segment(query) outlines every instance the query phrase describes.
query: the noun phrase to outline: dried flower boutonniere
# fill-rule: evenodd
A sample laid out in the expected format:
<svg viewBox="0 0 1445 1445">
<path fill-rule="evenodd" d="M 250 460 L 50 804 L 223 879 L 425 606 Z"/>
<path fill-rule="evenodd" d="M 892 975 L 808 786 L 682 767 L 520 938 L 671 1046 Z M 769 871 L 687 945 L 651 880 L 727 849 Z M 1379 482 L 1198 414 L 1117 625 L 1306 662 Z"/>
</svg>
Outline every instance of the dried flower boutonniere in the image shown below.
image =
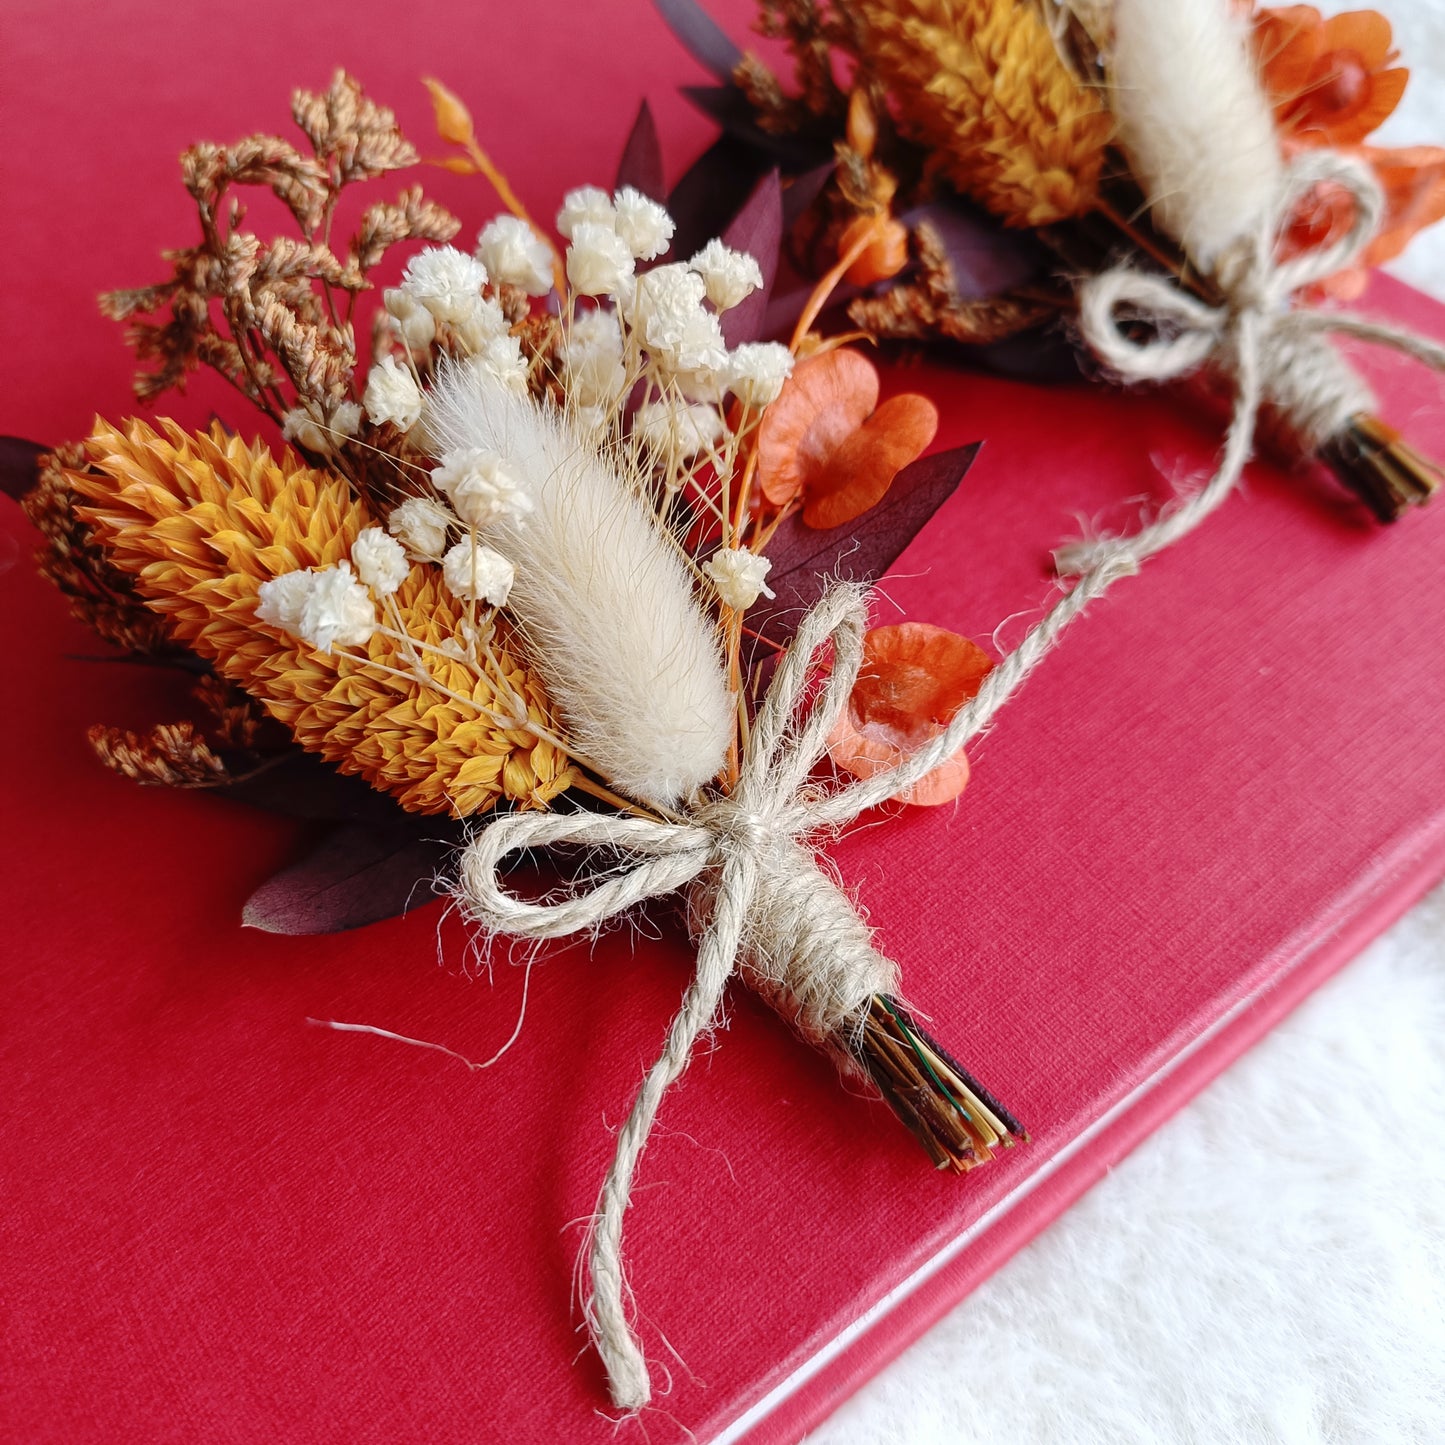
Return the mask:
<svg viewBox="0 0 1445 1445">
<path fill-rule="evenodd" d="M 800 199 L 789 250 L 805 272 L 848 258 L 849 323 L 873 336 L 961 344 L 1001 369 L 1047 375 L 1062 362 L 1056 338 L 1069 331 L 1120 381 L 1165 383 L 1199 375 L 1222 375 L 1236 399 L 1231 445 L 1202 506 L 1208 511 L 1232 490 L 1261 420 L 1288 457 L 1326 462 L 1383 522 L 1437 491 L 1443 473 L 1376 417 L 1373 392 L 1330 342 L 1333 334 L 1397 348 L 1439 370 L 1445 351 L 1415 334 L 1308 303 L 1360 295 L 1368 267 L 1398 254 L 1415 231 L 1445 216 L 1445 153 L 1427 146 L 1392 152 L 1363 144 L 1399 101 L 1409 72 L 1396 65 L 1388 21 L 1370 10 L 1325 19 L 1311 6 L 1262 9 L 1225 0 L 966 0 L 838 0 L 829 6 L 762 0 L 759 31 L 786 44 L 797 74 L 791 91 L 756 57 L 738 50 L 689 0 L 658 0 L 659 7 L 721 85 L 690 93 L 731 131 L 730 165 L 741 147 L 794 177 Z M 1099 554 L 1095 546 L 1065 550 L 1061 564 L 1077 570 Z"/>
</svg>

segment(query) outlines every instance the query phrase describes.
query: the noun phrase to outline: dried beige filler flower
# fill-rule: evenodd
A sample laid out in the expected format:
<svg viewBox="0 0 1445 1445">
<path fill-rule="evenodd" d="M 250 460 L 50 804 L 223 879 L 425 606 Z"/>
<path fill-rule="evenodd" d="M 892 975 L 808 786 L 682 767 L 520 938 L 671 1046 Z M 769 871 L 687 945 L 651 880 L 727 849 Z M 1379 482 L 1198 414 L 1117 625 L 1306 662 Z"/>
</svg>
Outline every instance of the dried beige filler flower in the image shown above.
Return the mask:
<svg viewBox="0 0 1445 1445">
<path fill-rule="evenodd" d="M 167 620 L 170 633 L 263 703 L 306 747 L 394 796 L 410 811 L 467 816 L 505 799 L 540 808 L 574 780 L 570 762 L 561 748 L 537 735 L 551 726 L 543 690 L 497 636 L 486 668 L 476 668 L 455 641 L 468 619 L 467 607 L 446 588 L 436 568 L 418 563 L 387 600 L 415 647 L 424 649 L 429 683 L 400 666 L 403 644 L 379 628 L 362 649 L 321 652 L 257 618 L 261 584 L 299 569 L 340 566 L 372 519 L 342 479 L 226 435 L 221 429 L 193 436 L 169 421 L 161 434 L 136 420 L 123 431 L 98 420 L 86 446 L 96 472 L 70 471 L 67 478 L 86 504 L 78 508 L 116 567 L 133 578 L 136 589 Z M 528 725 L 514 709 L 524 704 Z"/>
</svg>

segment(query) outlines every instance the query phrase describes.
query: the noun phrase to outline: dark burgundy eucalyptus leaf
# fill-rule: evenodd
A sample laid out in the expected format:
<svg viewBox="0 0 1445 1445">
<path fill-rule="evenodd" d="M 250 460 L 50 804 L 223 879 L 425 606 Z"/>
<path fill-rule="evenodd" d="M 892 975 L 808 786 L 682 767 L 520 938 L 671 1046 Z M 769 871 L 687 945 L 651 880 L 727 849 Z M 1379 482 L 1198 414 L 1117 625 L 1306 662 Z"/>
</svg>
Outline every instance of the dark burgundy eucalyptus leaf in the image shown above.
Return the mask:
<svg viewBox="0 0 1445 1445">
<path fill-rule="evenodd" d="M 10 436 L 0 436 L 0 491 L 18 501 L 35 486 L 38 479 L 38 458 L 52 449 L 45 445 Z"/>
<path fill-rule="evenodd" d="M 1045 384 L 1077 382 L 1084 376 L 1082 354 L 1061 328 L 1054 324 L 1030 330 L 1004 340 L 968 350 L 967 355 L 992 372 L 1013 379 Z"/>
<path fill-rule="evenodd" d="M 831 156 L 833 143 L 831 136 L 821 130 L 783 135 L 765 131 L 756 122 L 753 107 L 742 90 L 731 84 L 717 86 L 683 86 L 680 91 L 695 107 L 718 123 L 724 132 L 746 141 L 755 148 L 772 156 L 775 164 L 788 174 L 799 174 L 823 163 Z"/>
<path fill-rule="evenodd" d="M 779 171 L 773 169 L 760 181 L 720 238 L 727 246 L 752 255 L 758 261 L 764 284 L 721 316 L 721 324 L 725 340 L 730 348 L 755 341 L 762 335 L 772 289 L 777 275 L 783 231 L 783 204 Z"/>
<path fill-rule="evenodd" d="M 791 638 L 803 613 L 820 599 L 829 583 L 840 580 L 872 583 L 882 576 L 957 488 L 974 461 L 982 444 L 976 443 L 919 459 L 900 472 L 879 504 L 854 521 L 833 529 L 809 529 L 796 512 L 782 523 L 765 550 L 773 563 L 767 578 L 775 599 L 762 599 L 746 614 L 746 627 L 772 642 L 784 644 Z"/>
<path fill-rule="evenodd" d="M 958 198 L 946 198 L 908 210 L 900 219 L 911 228 L 926 221 L 939 236 L 951 265 L 958 294 L 965 301 L 986 300 L 1045 277 L 1050 269 L 1050 253 L 1028 233 L 1005 227 L 981 209 Z"/>
<path fill-rule="evenodd" d="M 617 171 L 615 188 L 631 187 L 654 201 L 665 202 L 667 196 L 661 147 L 655 120 L 648 103 L 644 98 L 624 148 Z"/>
<path fill-rule="evenodd" d="M 358 776 L 342 774 L 335 766 L 315 755 L 296 748 L 227 784 L 212 789 L 218 796 L 288 817 L 325 822 L 351 822 L 387 827 L 410 818 L 396 800 L 374 788 Z"/>
<path fill-rule="evenodd" d="M 251 895 L 243 910 L 243 925 L 275 934 L 312 935 L 345 931 L 400 915 L 431 900 L 433 882 L 461 838 L 460 825 L 453 820 L 408 818 L 386 827 L 345 823 L 330 831 L 311 854 L 272 877 Z"/>
<path fill-rule="evenodd" d="M 795 175 L 784 189 L 783 204 L 784 230 L 789 231 L 807 210 L 819 197 L 836 170 L 836 163 L 831 159 Z"/>
<path fill-rule="evenodd" d="M 669 195 L 667 207 L 677 226 L 672 240 L 672 255 L 686 260 L 713 238 L 721 235 L 760 181 L 777 163 L 765 153 L 736 137 L 724 134 L 701 155 L 679 180 Z"/>
<path fill-rule="evenodd" d="M 707 11 L 694 0 L 654 0 L 655 8 L 674 35 L 699 64 L 723 81 L 730 79 L 736 66 L 743 58 L 742 52 Z"/>
</svg>

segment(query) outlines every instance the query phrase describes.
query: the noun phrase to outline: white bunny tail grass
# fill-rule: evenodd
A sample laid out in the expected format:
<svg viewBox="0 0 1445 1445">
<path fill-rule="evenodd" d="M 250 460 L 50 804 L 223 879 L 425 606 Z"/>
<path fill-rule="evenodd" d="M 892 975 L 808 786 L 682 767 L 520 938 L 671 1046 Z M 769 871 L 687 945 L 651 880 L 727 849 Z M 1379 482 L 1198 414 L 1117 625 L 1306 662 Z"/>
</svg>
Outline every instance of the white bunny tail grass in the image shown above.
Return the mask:
<svg viewBox="0 0 1445 1445">
<path fill-rule="evenodd" d="M 1279 193 L 1283 174 L 1273 116 L 1248 45 L 1247 20 L 1232 13 L 1226 0 L 1117 0 L 1109 104 L 1118 124 L 1118 136 L 1161 228 L 1180 242 L 1195 264 L 1209 271 L 1229 243 L 1259 227 Z"/>
<path fill-rule="evenodd" d="M 717 634 L 696 598 L 686 562 L 615 468 L 580 438 L 559 412 L 512 391 L 480 367 L 459 365 L 443 368 L 429 396 L 424 422 L 434 455 L 476 449 L 497 454 L 522 483 L 535 508 L 521 520 L 503 518 L 486 527 L 484 540 L 514 563 L 516 575 L 507 608 L 529 641 L 530 661 L 545 681 L 578 755 L 595 765 L 612 787 L 648 803 L 670 808 L 716 776 L 724 763 L 735 717 Z"/>
</svg>

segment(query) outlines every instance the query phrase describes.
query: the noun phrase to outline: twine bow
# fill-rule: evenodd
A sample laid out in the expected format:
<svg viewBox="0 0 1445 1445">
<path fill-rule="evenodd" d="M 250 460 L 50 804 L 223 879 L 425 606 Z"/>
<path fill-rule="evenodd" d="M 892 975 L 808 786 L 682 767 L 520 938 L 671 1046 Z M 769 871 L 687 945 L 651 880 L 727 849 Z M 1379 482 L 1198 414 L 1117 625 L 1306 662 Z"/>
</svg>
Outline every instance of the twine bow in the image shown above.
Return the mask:
<svg viewBox="0 0 1445 1445">
<path fill-rule="evenodd" d="M 601 1191 L 590 1247 L 591 1296 L 585 1306 L 590 1333 L 605 1365 L 613 1401 L 626 1410 L 640 1409 L 651 1397 L 645 1360 L 628 1320 L 620 1235 L 636 1167 L 664 1093 L 686 1067 L 697 1039 L 716 1019 L 724 990 L 746 951 L 762 985 L 774 987 L 806 1032 L 824 1033 L 870 993 L 890 990 L 894 967 L 869 946 L 869 932 L 847 897 L 819 868 L 808 836 L 839 826 L 919 780 L 977 734 L 1053 643 L 1059 631 L 1115 578 L 1134 569 L 1103 567 L 1074 587 L 988 676 L 977 694 L 935 739 L 885 771 L 831 792 L 808 786 L 808 779 L 846 705 L 862 661 L 866 614 L 864 588 L 836 585 L 805 615 L 759 709 L 734 792 L 710 798 L 677 823 L 607 814 L 517 814 L 492 822 L 473 837 L 462 858 L 460 894 L 468 916 L 488 930 L 521 938 L 550 939 L 593 930 L 643 901 L 689 889 L 699 927 L 696 969 L 665 1042 L 618 1134 L 616 1152 Z M 500 876 L 507 859 L 523 850 L 571 844 L 620 855 L 620 867 L 556 901 L 530 902 L 509 893 Z M 833 665 L 812 707 L 804 706 L 812 664 L 831 640 Z"/>
<path fill-rule="evenodd" d="M 859 675 L 866 618 L 863 588 L 838 585 L 806 614 L 759 710 L 735 789 L 672 821 L 597 814 L 520 814 L 497 820 L 475 834 L 463 856 L 459 892 L 468 915 L 491 932 L 545 940 L 595 929 L 647 899 L 687 891 L 698 937 L 696 970 L 659 1058 L 649 1070 L 623 1127 L 599 1200 L 590 1246 L 588 1324 L 618 1407 L 637 1411 L 651 1399 L 646 1363 L 628 1321 L 620 1236 L 636 1167 L 666 1088 L 685 1070 L 697 1038 L 715 1020 L 727 982 L 740 967 L 817 1038 L 842 1022 L 857 994 L 888 990 L 893 966 L 870 948 L 868 931 L 844 893 L 820 870 L 809 837 L 846 823 L 922 778 L 981 731 L 1088 604 L 1214 510 L 1235 485 L 1252 448 L 1259 407 L 1266 392 L 1307 427 L 1359 398 L 1363 385 L 1318 334 L 1340 332 L 1389 344 L 1445 370 L 1445 348 L 1394 328 L 1341 315 L 1289 310 L 1291 294 L 1358 258 L 1380 221 L 1383 199 L 1367 169 L 1319 151 L 1294 162 L 1271 215 L 1216 272 L 1226 303 L 1209 307 L 1167 281 L 1122 268 L 1090 280 L 1080 297 L 1084 335 L 1096 352 L 1127 380 L 1169 380 L 1214 360 L 1236 377 L 1236 406 L 1218 471 L 1208 486 L 1130 537 L 1100 539 L 1059 553 L 1060 571 L 1079 575 L 938 736 L 888 770 L 830 792 L 807 783 Z M 508 892 L 500 878 L 505 861 L 521 850 L 578 845 L 618 856 L 619 867 L 559 899 L 532 903 Z M 1322 180 L 1339 181 L 1357 200 L 1356 224 L 1341 242 L 1276 265 L 1276 239 L 1299 197 Z M 805 704 L 813 662 L 831 639 L 833 668 L 811 708 Z M 1152 319 L 1159 334 L 1142 342 L 1120 328 L 1121 317 Z M 1301 366 L 1309 379 L 1303 397 L 1290 394 L 1291 374 Z"/>
<path fill-rule="evenodd" d="M 1186 292 L 1174 279 L 1120 266 L 1086 281 L 1080 291 L 1080 325 L 1087 344 L 1122 379 L 1133 382 L 1177 380 L 1212 362 L 1234 377 L 1236 402 L 1219 465 L 1207 486 L 1190 498 L 1166 508 L 1156 521 L 1127 538 L 1111 537 L 1074 544 L 1056 554 L 1061 573 L 1083 573 L 1104 555 L 1125 550 L 1137 563 L 1179 539 L 1219 505 L 1235 487 L 1252 452 L 1262 404 L 1274 405 L 1303 455 L 1312 455 L 1341 432 L 1353 416 L 1372 411 L 1377 403 L 1371 389 L 1326 339 L 1329 334 L 1353 336 L 1403 351 L 1435 369 L 1445 369 L 1445 348 L 1404 329 L 1342 313 L 1291 306 L 1293 294 L 1358 261 L 1379 228 L 1384 212 L 1384 195 L 1368 166 L 1327 149 L 1304 152 L 1290 163 L 1275 201 L 1253 234 L 1242 236 L 1216 264 L 1213 278 L 1224 300 L 1214 306 Z M 1343 186 L 1354 202 L 1353 224 L 1342 238 L 1283 261 L 1275 260 L 1280 240 L 1299 202 L 1322 182 Z M 1148 322 L 1153 334 L 1141 337 L 1128 323 Z"/>
</svg>

